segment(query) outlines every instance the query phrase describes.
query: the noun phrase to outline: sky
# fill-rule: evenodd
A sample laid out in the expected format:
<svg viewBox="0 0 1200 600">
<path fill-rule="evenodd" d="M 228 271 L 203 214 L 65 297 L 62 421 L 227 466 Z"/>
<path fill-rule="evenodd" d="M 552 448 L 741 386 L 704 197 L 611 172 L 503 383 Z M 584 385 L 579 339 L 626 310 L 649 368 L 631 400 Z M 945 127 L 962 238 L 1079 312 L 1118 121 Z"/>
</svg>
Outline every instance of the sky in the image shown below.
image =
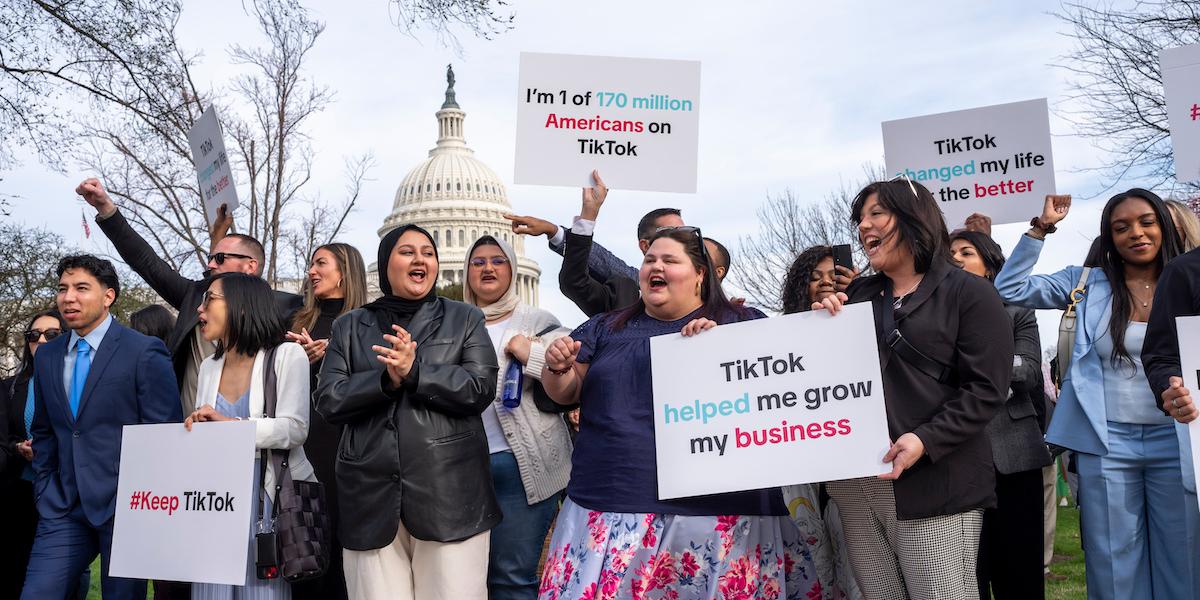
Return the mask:
<svg viewBox="0 0 1200 600">
<path fill-rule="evenodd" d="M 423 160 L 437 138 L 434 114 L 443 100 L 446 64 L 455 64 L 457 101 L 466 112 L 465 133 L 469 147 L 504 180 L 515 211 L 565 223 L 579 211 L 579 189 L 512 184 L 519 53 L 523 51 L 697 60 L 702 63 L 698 190 L 694 195 L 613 190 L 602 210 L 595 239 L 634 265 L 639 257 L 633 233 L 638 218 L 653 207 L 674 206 L 683 209 L 685 219 L 734 250 L 734 269 L 754 268 L 737 262 L 736 241 L 759 230 L 754 210 L 769 196 L 788 190 L 816 202 L 845 183 L 860 180 L 866 163 L 883 164 L 881 121 L 1043 97 L 1049 98 L 1057 190 L 1076 197 L 1069 217 L 1047 244 L 1036 272 L 1050 272 L 1081 261 L 1098 229 L 1099 210 L 1110 191 L 1093 171 L 1105 157 L 1086 140 L 1075 136 L 1062 115 L 1070 109 L 1066 72 L 1051 66 L 1072 48 L 1049 3 L 877 2 L 760 2 L 756 3 L 514 0 L 515 27 L 489 41 L 459 31 L 460 51 L 426 31 L 410 35 L 395 25 L 386 0 L 350 3 L 308 2 L 313 16 L 327 24 L 307 63 L 307 76 L 335 91 L 334 102 L 308 124 L 316 153 L 310 196 L 338 201 L 344 192 L 344 159 L 372 151 L 377 163 L 341 238 L 372 257 L 378 242 L 377 230 L 391 210 L 396 188 L 407 172 Z M 22 165 L 4 174 L 1 191 L 21 197 L 12 208 L 13 220 L 53 230 L 93 251 L 115 255 L 98 231 L 83 241 L 75 184 L 93 174 L 76 168 L 58 174 L 27 155 Z M 187 0 L 179 30 L 184 47 L 204 54 L 195 75 L 201 88 L 224 94 L 240 68 L 230 64 L 228 49 L 232 44 L 259 45 L 263 40 L 240 0 Z M 584 316 L 556 291 L 559 260 L 541 240 L 529 240 L 525 252 L 542 265 L 541 304 L 570 326 Z M 1028 226 L 1004 224 L 993 233 L 1008 251 Z M 1055 338 L 1057 314 L 1050 311 L 1040 317 L 1044 346 Z M 1114 186 L 1120 191 L 1139 183 L 1130 179 Z"/>
</svg>

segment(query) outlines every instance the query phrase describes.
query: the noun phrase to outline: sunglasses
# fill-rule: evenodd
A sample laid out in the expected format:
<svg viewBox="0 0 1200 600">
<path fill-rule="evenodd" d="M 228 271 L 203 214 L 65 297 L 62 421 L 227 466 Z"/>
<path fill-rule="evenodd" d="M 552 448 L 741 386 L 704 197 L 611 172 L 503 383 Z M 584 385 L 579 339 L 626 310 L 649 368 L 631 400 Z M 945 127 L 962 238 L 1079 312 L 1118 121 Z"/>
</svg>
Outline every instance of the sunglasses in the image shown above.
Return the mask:
<svg viewBox="0 0 1200 600">
<path fill-rule="evenodd" d="M 242 254 L 223 252 L 213 253 L 208 255 L 208 260 L 215 263 L 217 265 L 222 265 L 227 259 L 236 258 L 246 260 L 254 260 L 254 257 Z"/>
<path fill-rule="evenodd" d="M 202 293 L 202 302 L 203 306 L 207 307 L 212 299 L 224 299 L 225 295 L 214 293 L 208 290 Z"/>
<path fill-rule="evenodd" d="M 710 257 L 707 249 L 707 245 L 699 227 L 691 226 L 684 226 L 672 227 L 668 226 L 666 227 L 658 227 L 651 241 L 655 240 L 667 233 L 677 231 L 694 234 L 699 241 L 700 253 L 706 264 L 713 264 Z"/>
<path fill-rule="evenodd" d="M 43 330 L 31 329 L 24 332 L 24 338 L 27 343 L 37 343 L 43 336 L 48 343 L 62 334 L 62 329 L 47 329 Z"/>
<path fill-rule="evenodd" d="M 908 177 L 906 173 L 902 172 L 888 180 L 888 182 L 892 182 L 897 181 L 902 179 L 907 183 L 915 198 L 920 199 L 920 197 L 916 190 L 912 180 Z"/>
<path fill-rule="evenodd" d="M 501 256 L 490 257 L 490 264 L 494 267 L 499 267 L 508 264 L 509 262 L 508 258 Z M 480 257 L 471 259 L 469 264 L 476 268 L 483 268 L 489 261 L 488 259 Z"/>
</svg>

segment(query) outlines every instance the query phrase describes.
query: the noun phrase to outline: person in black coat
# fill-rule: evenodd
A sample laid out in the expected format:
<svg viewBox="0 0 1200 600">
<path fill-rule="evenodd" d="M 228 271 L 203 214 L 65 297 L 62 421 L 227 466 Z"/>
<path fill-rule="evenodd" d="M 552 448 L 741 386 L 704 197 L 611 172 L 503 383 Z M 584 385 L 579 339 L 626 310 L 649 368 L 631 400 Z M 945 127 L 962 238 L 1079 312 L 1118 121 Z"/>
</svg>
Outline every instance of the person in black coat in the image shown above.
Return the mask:
<svg viewBox="0 0 1200 600">
<path fill-rule="evenodd" d="M 494 399 L 499 364 L 480 309 L 436 296 L 435 284 L 439 267 L 436 247 L 429 233 L 411 224 L 389 232 L 380 242 L 377 266 L 382 298 L 336 319 L 318 379 L 316 410 L 329 422 L 343 427 L 335 470 L 340 504 L 339 533 L 344 549 L 344 567 L 350 597 L 363 599 L 440 597 L 485 600 L 489 531 L 502 518 L 491 482 L 489 454 L 481 413 Z"/>
<path fill-rule="evenodd" d="M 0 511 L 5 523 L 4 541 L 0 545 L 0 598 L 17 598 L 21 593 L 38 520 L 33 491 L 32 451 L 30 429 L 33 416 L 33 403 L 31 380 L 33 373 L 33 359 L 38 346 L 70 331 L 57 309 L 38 312 L 31 318 L 24 334 L 25 345 L 20 365 L 15 375 L 0 381 Z"/>
<path fill-rule="evenodd" d="M 1046 421 L 1039 331 L 1034 310 L 1010 305 L 1005 308 L 1012 320 L 1015 351 L 1008 399 L 986 428 L 991 444 L 996 473 L 997 507 L 984 512 L 977 572 L 981 597 L 999 600 L 1044 598 L 1044 518 L 1042 468 L 1050 464 L 1052 459 L 1043 439 Z M 993 281 L 1006 261 L 1000 247 L 986 234 L 975 231 L 958 231 L 951 235 L 951 249 L 954 259 L 965 271 Z"/>
<path fill-rule="evenodd" d="M 826 297 L 821 306 L 836 314 L 844 302 L 871 302 L 874 311 L 889 430 L 894 441 L 883 460 L 892 463 L 892 471 L 879 477 L 828 482 L 827 489 L 838 505 L 857 582 L 866 598 L 977 598 L 976 561 L 983 509 L 995 506 L 995 480 L 990 443 L 983 431 L 1006 398 L 1015 350 L 1011 322 L 995 289 L 987 280 L 964 272 L 951 262 L 947 230 L 936 202 L 926 187 L 906 179 L 872 183 L 858 193 L 850 211 L 875 275 L 856 279 L 845 292 Z"/>
</svg>

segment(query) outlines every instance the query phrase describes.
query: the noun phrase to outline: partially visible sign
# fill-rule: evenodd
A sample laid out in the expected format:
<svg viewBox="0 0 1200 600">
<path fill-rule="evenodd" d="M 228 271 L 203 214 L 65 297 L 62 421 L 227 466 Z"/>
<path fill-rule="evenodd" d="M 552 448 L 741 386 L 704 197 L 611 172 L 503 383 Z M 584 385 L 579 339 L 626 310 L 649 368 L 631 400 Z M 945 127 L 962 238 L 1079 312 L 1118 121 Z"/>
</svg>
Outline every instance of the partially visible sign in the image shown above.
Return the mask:
<svg viewBox="0 0 1200 600">
<path fill-rule="evenodd" d="M 1181 182 L 1190 182 L 1200 180 L 1200 44 L 1162 50 L 1159 55 L 1174 162 L 1176 179 Z"/>
<path fill-rule="evenodd" d="M 1184 387 L 1190 391 L 1193 402 L 1200 401 L 1200 316 L 1176 317 L 1177 333 Z M 1190 476 L 1196 481 L 1200 480 L 1200 418 L 1185 425 L 1177 423 L 1175 426 L 1179 443 L 1180 457 L 1185 480 Z"/>
<path fill-rule="evenodd" d="M 197 423 L 189 433 L 181 423 L 124 426 L 110 568 L 112 576 L 142 579 L 246 585 L 251 519 L 257 513 L 253 491 L 255 444 L 255 423 L 248 421 Z"/>
<path fill-rule="evenodd" d="M 225 203 L 230 214 L 239 204 L 231 169 L 222 136 L 222 132 L 214 106 L 210 106 L 195 124 L 188 134 L 194 164 L 197 172 L 199 187 L 204 203 L 209 224 L 215 221 L 218 207 Z"/>
</svg>

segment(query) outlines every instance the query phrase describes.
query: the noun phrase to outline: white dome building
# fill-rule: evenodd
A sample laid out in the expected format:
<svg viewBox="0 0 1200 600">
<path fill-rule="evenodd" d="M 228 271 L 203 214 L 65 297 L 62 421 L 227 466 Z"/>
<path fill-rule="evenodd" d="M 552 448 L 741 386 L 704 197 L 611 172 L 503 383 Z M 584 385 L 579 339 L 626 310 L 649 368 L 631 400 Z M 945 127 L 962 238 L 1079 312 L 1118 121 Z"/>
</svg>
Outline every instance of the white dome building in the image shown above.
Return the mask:
<svg viewBox="0 0 1200 600">
<path fill-rule="evenodd" d="M 465 283 L 466 253 L 472 243 L 482 235 L 490 234 L 509 243 L 517 254 L 519 263 L 513 267 L 519 295 L 527 303 L 537 306 L 540 268 L 536 262 L 524 256 L 523 236 L 512 233 L 510 222 L 501 216 L 512 211 L 501 179 L 487 166 L 474 157 L 474 152 L 465 144 L 463 125 L 466 113 L 456 104 L 453 71 L 447 67 L 448 86 L 444 103 L 436 115 L 438 123 L 438 139 L 428 158 L 409 172 L 396 192 L 392 211 L 378 232 L 380 237 L 400 225 L 415 224 L 431 232 L 438 247 L 440 263 L 438 286 Z"/>
</svg>

